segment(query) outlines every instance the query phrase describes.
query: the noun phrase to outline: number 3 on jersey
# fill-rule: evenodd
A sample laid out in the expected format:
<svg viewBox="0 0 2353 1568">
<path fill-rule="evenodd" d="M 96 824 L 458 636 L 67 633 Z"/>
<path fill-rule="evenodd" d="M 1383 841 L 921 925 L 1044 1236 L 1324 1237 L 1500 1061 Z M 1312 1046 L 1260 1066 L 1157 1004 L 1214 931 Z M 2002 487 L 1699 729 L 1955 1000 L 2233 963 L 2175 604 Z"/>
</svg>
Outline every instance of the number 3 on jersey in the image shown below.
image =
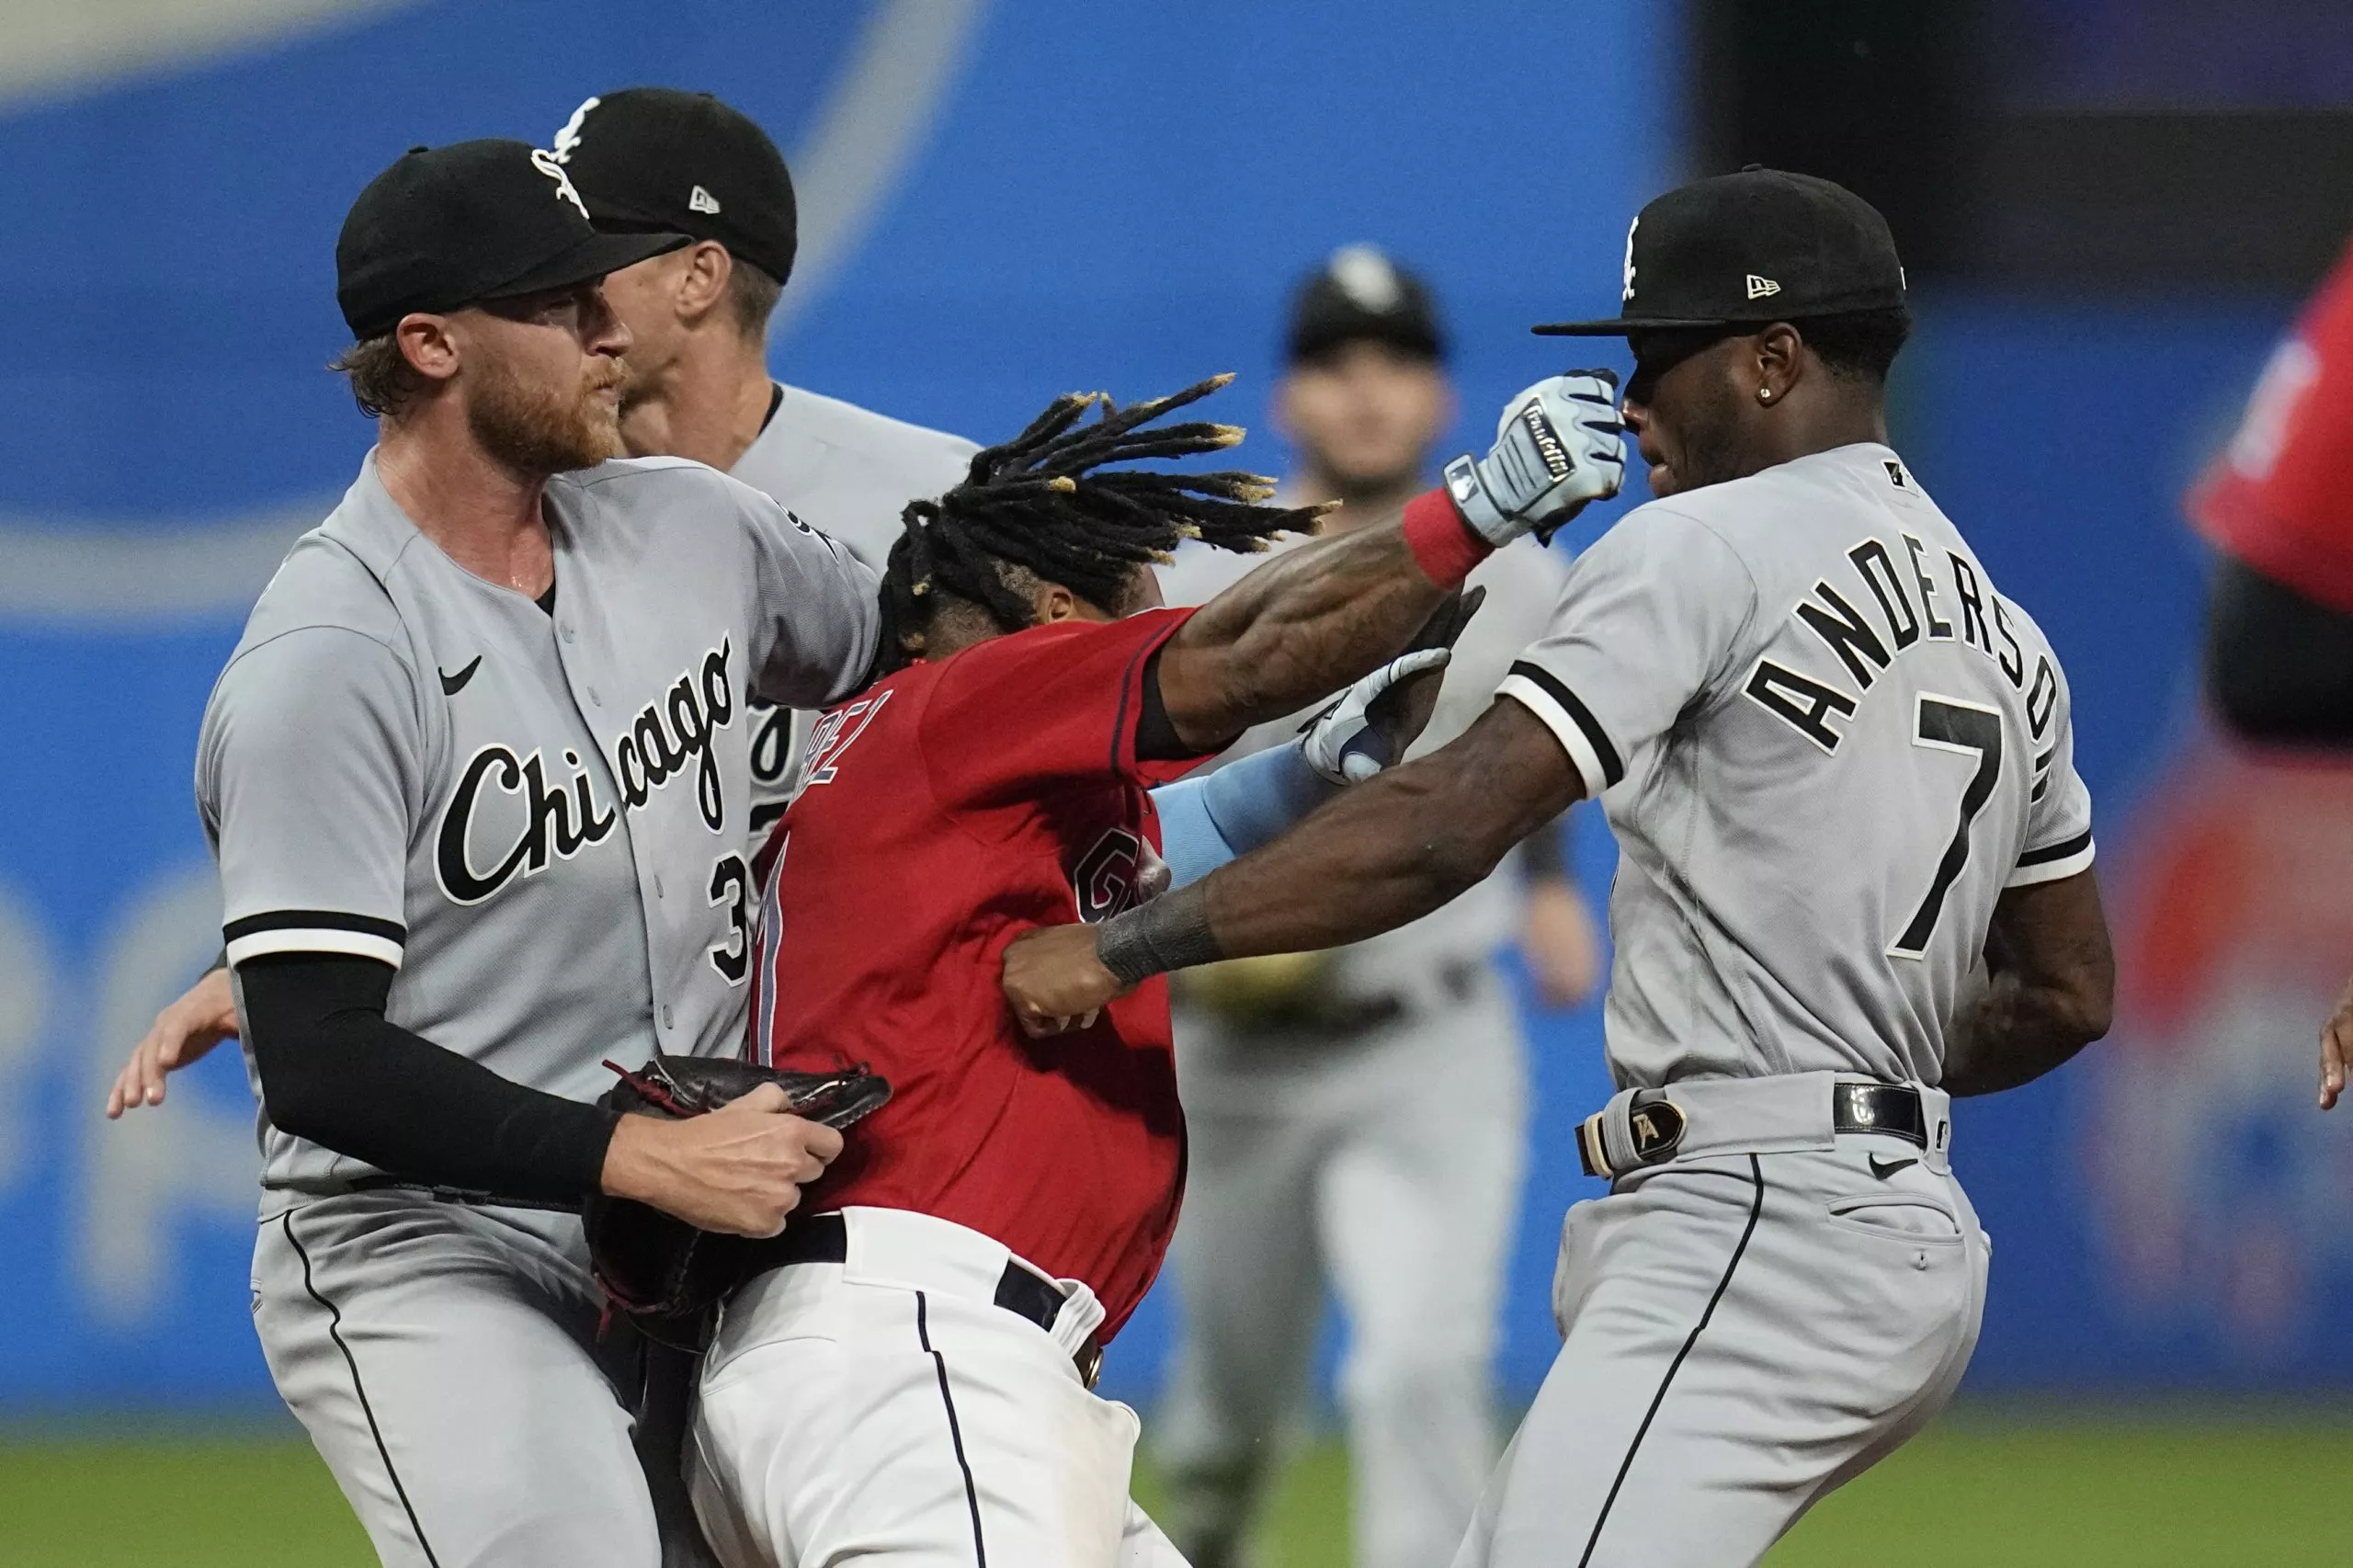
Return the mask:
<svg viewBox="0 0 2353 1568">
<path fill-rule="evenodd" d="M 1977 767 L 1961 792 L 1957 827 L 1918 908 L 1888 949 L 1890 957 L 1920 959 L 1925 953 L 1949 892 L 1968 861 L 1973 820 L 1992 796 L 2004 763 L 2001 716 L 1995 709 L 1923 692 L 1917 695 L 1914 744 L 1973 756 Z"/>
<path fill-rule="evenodd" d="M 727 941 L 709 949 L 709 959 L 714 968 L 731 986 L 742 983 L 748 971 L 753 950 L 750 902 L 753 884 L 749 869 L 740 855 L 729 854 L 715 860 L 707 890 L 710 905 L 726 908 L 731 929 Z"/>
</svg>

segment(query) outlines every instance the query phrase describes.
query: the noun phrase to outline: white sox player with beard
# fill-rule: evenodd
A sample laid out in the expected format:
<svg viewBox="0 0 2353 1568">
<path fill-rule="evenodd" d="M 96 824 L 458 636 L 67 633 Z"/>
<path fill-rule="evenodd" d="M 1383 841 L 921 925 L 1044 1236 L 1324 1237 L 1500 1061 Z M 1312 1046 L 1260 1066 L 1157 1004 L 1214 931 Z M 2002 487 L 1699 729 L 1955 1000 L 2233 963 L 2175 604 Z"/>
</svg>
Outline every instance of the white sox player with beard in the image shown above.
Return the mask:
<svg viewBox="0 0 2353 1568">
<path fill-rule="evenodd" d="M 795 259 L 798 217 L 790 173 L 772 140 L 749 118 L 709 95 L 641 86 L 586 98 L 554 134 L 547 156 L 566 174 L 595 222 L 610 233 L 668 233 L 688 236 L 689 244 L 618 270 L 605 280 L 606 300 L 632 337 L 620 421 L 621 440 L 631 456 L 682 456 L 710 464 L 789 506 L 879 572 L 909 499 L 939 494 L 964 477 L 974 443 L 771 379 L 767 361 L 767 323 Z M 216 968 L 160 1013 L 111 1087 L 107 1114 L 164 1103 L 167 1077 L 235 1034 L 236 1018 L 225 968 Z M 763 869 L 758 853 L 790 797 L 807 718 L 745 693 L 751 742 L 751 795 L 742 858 L 756 882 Z"/>
<path fill-rule="evenodd" d="M 206 709 L 196 770 L 199 810 L 222 871 L 226 942 L 262 1114 L 263 1195 L 253 1275 L 255 1324 L 273 1376 L 389 1564 L 655 1565 L 664 1536 L 632 1440 L 631 1367 L 613 1364 L 576 1218 L 556 1211 L 594 1190 L 637 1198 L 715 1231 L 771 1235 L 840 1143 L 839 1134 L 780 1113 L 773 1088 L 695 1122 L 619 1117 L 590 1103 L 608 1080 L 598 1060 L 730 1051 L 739 1039 L 751 914 L 742 838 L 749 792 L 743 690 L 813 707 L 860 682 L 880 640 L 873 574 L 766 495 L 695 462 L 616 458 L 621 357 L 631 341 L 597 287 L 607 272 L 682 246 L 684 235 L 598 233 L 560 164 L 520 142 L 483 141 L 407 153 L 360 193 L 337 243 L 338 298 L 356 341 L 338 361 L 380 436 L 342 504 L 293 548 L 263 596 Z"/>
</svg>

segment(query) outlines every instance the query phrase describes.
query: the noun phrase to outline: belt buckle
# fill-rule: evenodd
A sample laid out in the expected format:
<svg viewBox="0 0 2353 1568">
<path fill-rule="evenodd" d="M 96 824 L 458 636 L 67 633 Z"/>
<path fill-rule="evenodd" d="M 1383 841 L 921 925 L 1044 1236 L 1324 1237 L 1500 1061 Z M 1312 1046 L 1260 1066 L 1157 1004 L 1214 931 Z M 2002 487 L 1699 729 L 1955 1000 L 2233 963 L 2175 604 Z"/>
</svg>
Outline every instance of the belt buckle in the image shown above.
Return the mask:
<svg viewBox="0 0 2353 1568">
<path fill-rule="evenodd" d="M 1100 1342 L 1090 1336 L 1074 1357 L 1074 1362 L 1082 1379 L 1084 1388 L 1091 1393 L 1098 1383 L 1104 1358 L 1104 1350 Z"/>
<path fill-rule="evenodd" d="M 1660 1164 L 1673 1157 L 1686 1133 L 1688 1118 L 1659 1087 L 1623 1092 L 1578 1126 L 1577 1140 L 1581 1164 L 1587 1176 L 1614 1178 L 1638 1167 Z"/>
</svg>

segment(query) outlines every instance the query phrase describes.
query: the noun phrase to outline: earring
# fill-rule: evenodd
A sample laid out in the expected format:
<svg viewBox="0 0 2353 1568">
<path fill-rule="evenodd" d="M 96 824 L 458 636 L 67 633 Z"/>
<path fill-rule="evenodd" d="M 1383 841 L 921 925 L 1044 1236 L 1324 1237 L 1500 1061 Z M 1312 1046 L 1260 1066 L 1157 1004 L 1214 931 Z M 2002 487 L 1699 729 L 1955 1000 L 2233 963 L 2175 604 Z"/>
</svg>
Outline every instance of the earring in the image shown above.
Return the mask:
<svg viewBox="0 0 2353 1568">
<path fill-rule="evenodd" d="M 1772 392 L 1769 388 L 1760 387 L 1757 393 L 1759 401 L 1769 403 L 1772 397 Z"/>
</svg>

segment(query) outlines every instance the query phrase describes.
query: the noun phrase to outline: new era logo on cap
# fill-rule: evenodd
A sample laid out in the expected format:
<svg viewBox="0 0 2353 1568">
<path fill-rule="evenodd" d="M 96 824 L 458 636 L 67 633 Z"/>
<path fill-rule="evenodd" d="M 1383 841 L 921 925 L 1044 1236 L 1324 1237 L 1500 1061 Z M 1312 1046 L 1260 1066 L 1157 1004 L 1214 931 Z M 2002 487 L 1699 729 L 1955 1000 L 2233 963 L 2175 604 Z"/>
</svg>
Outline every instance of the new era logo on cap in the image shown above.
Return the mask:
<svg viewBox="0 0 2353 1568">
<path fill-rule="evenodd" d="M 717 215 L 722 211 L 721 204 L 705 187 L 698 184 L 693 187 L 688 197 L 688 205 L 689 210 L 709 215 Z"/>
<path fill-rule="evenodd" d="M 1617 317 L 1542 324 L 1537 332 L 1563 335 L 1638 335 L 1654 332 L 1761 326 L 1775 320 L 1902 310 L 1905 289 L 1893 238 L 1882 217 L 1860 198 L 1825 179 L 1752 165 L 1733 174 L 1703 178 L 1665 193 L 1643 207 L 1629 234 Z"/>
</svg>

